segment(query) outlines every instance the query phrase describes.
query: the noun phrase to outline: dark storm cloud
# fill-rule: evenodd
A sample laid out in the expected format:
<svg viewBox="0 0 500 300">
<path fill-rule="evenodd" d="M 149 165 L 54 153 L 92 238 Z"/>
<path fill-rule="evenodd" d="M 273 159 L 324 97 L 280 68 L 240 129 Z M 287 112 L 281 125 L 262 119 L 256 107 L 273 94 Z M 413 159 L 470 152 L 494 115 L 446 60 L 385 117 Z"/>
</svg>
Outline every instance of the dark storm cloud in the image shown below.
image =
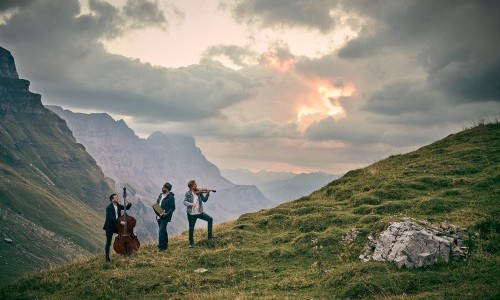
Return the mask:
<svg viewBox="0 0 500 300">
<path fill-rule="evenodd" d="M 242 100 L 254 91 L 255 80 L 214 62 L 208 62 L 183 68 L 171 69 L 152 66 L 133 59 L 108 53 L 99 41 L 106 38 L 119 36 L 130 29 L 129 24 L 149 25 L 142 17 L 156 14 L 142 14 L 137 7 L 132 9 L 133 17 L 122 13 L 121 9 L 101 1 L 92 0 L 88 3 L 92 14 L 80 14 L 80 7 L 78 1 L 62 0 L 58 1 L 40 0 L 13 15 L 6 23 L 0 26 L 0 44 L 12 52 L 16 62 L 20 76 L 31 81 L 31 90 L 42 94 L 42 101 L 47 104 L 55 104 L 76 109 L 91 109 L 132 116 L 139 121 L 152 122 L 165 121 L 187 121 L 220 116 L 220 110 Z M 166 25 L 159 18 L 155 25 Z M 146 1 L 128 1 L 137 5 Z"/>
<path fill-rule="evenodd" d="M 84 29 L 92 29 L 96 33 L 96 37 L 102 36 L 112 38 L 122 35 L 125 29 L 125 20 L 120 14 L 119 9 L 105 2 L 97 0 L 89 0 L 89 8 L 93 14 L 91 15 L 83 15 L 81 18 L 81 24 L 89 26 Z M 80 10 L 79 6 L 77 10 Z M 70 34 L 72 32 L 67 32 Z"/>
<path fill-rule="evenodd" d="M 11 9 L 25 6 L 35 0 L 4 0 L 0 1 L 0 13 Z"/>
<path fill-rule="evenodd" d="M 167 25 L 167 21 L 163 12 L 159 9 L 157 1 L 151 2 L 143 0 L 128 0 L 126 5 L 124 8 L 124 15 L 135 21 L 130 25 L 134 28 L 140 28 L 148 26 L 158 25 L 160 27 Z"/>
<path fill-rule="evenodd" d="M 441 89 L 449 101 L 460 103 L 486 101 L 500 101 L 500 38 L 500 17 L 500 1 L 432 1 L 405 1 L 392 5 L 387 10 L 371 5 L 364 6 L 357 2 L 346 4 L 359 13 L 368 16 L 366 25 L 358 37 L 347 44 L 339 53 L 341 57 L 351 59 L 376 59 L 380 53 L 404 52 L 414 58 L 427 73 L 428 88 Z"/>
<path fill-rule="evenodd" d="M 335 87 L 335 83 L 347 81 L 357 81 L 357 74 L 350 61 L 339 59 L 336 55 L 330 54 L 316 59 L 312 59 L 305 56 L 299 57 L 295 65 L 295 69 L 304 76 L 313 77 L 329 78 Z"/>
<path fill-rule="evenodd" d="M 205 50 L 205 51 L 202 55 L 202 59 L 211 59 L 218 56 L 223 56 L 230 60 L 234 65 L 242 67 L 248 66 L 247 60 L 253 61 L 257 58 L 258 54 L 256 52 L 252 51 L 247 48 L 234 45 L 222 45 L 217 45 L 211 46 Z"/>
<path fill-rule="evenodd" d="M 475 59 L 471 60 L 456 62 L 451 63 L 444 68 L 434 73 L 429 74 L 429 82 L 430 86 L 441 89 L 446 92 L 452 101 L 460 103 L 469 102 L 491 101 L 500 102 L 500 60 L 492 62 L 479 61 Z"/>
<path fill-rule="evenodd" d="M 323 32 L 327 32 L 333 29 L 335 25 L 335 19 L 330 15 L 330 11 L 336 7 L 336 1 L 322 0 L 276 0 L 272 1 L 264 0 L 224 0 L 222 6 L 229 8 L 232 12 L 234 17 L 237 21 L 249 24 L 259 24 L 264 27 L 281 27 L 285 26 L 292 27 L 303 27 L 317 29 Z"/>
<path fill-rule="evenodd" d="M 432 96 L 428 91 L 422 90 L 422 86 L 417 82 L 397 82 L 388 85 L 383 89 L 369 98 L 363 107 L 364 109 L 384 115 L 398 115 L 406 113 L 411 113 L 415 112 L 426 113 L 433 109 L 438 99 Z"/>
<path fill-rule="evenodd" d="M 213 117 L 218 117 L 221 109 L 245 98 L 253 91 L 253 81 L 215 62 L 174 69 L 156 68 L 116 55 L 111 55 L 102 50 L 93 50 L 85 59 L 71 64 L 72 68 L 80 70 L 79 75 L 66 74 L 66 81 L 62 78 L 44 83 L 48 93 L 42 93 L 43 100 L 51 103 L 86 109 L 92 109 L 132 116 L 139 122 L 147 122 L 154 123 L 162 121 L 190 121 Z"/>
<path fill-rule="evenodd" d="M 356 146 L 374 144 L 384 144 L 398 147 L 412 145 L 417 145 L 430 142 L 440 137 L 442 131 L 431 128 L 415 130 L 408 124 L 393 124 L 386 122 L 363 119 L 343 119 L 336 121 L 331 118 L 327 118 L 312 125 L 307 129 L 306 134 L 309 139 L 314 141 L 333 140 L 341 141 Z"/>
<path fill-rule="evenodd" d="M 24 9 L 13 15 L 4 24 L 0 26 L 2 42 L 25 43 L 40 43 L 44 46 L 64 48 L 72 48 L 73 42 L 77 42 L 76 47 L 90 47 L 97 43 L 100 38 L 111 38 L 120 36 L 130 29 L 133 24 L 134 28 L 150 26 L 150 21 L 145 22 L 135 16 L 127 16 L 118 8 L 106 2 L 97 0 L 89 0 L 90 14 L 81 14 L 81 8 L 79 2 L 75 0 L 64 1 L 60 0 L 51 1 L 45 0 L 38 0 L 27 5 Z M 153 25 L 165 26 L 165 24 L 157 22 Z"/>
</svg>

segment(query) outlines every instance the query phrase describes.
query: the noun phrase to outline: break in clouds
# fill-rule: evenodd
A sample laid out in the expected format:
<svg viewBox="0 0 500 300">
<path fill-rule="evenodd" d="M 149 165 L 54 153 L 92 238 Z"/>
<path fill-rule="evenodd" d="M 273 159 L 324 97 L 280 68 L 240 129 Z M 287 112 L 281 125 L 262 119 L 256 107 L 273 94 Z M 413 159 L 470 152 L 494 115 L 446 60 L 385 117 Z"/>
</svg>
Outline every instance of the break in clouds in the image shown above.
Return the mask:
<svg viewBox="0 0 500 300">
<path fill-rule="evenodd" d="M 147 28 L 156 28 L 167 34 L 189 16 L 189 11 L 182 11 L 171 2 L 139 0 L 115 1 L 89 0 L 84 7 L 76 0 L 0 1 L 0 44 L 13 53 L 20 76 L 31 81 L 31 90 L 42 94 L 43 104 L 55 104 L 77 111 L 99 111 L 127 117 L 127 122 L 140 135 L 162 130 L 193 135 L 199 139 L 203 151 L 219 165 L 227 158 L 234 164 L 222 167 L 247 167 L 244 162 L 264 168 L 277 163 L 295 169 L 339 172 L 380 159 L 389 154 L 409 151 L 483 119 L 490 120 L 497 118 L 500 107 L 500 29 L 500 3 L 492 1 L 400 1 L 256 0 L 220 1 L 219 8 L 233 17 L 236 26 L 245 26 L 257 41 L 259 30 L 274 30 L 278 33 L 299 30 L 321 35 L 328 44 L 339 30 L 348 28 L 358 34 L 347 36 L 340 47 L 314 57 L 294 53 L 287 40 L 274 40 L 264 53 L 251 45 L 215 44 L 200 54 L 199 61 L 182 68 L 163 67 L 108 52 L 102 43 Z M 216 59 L 223 57 L 235 67 L 230 69 Z"/>
</svg>

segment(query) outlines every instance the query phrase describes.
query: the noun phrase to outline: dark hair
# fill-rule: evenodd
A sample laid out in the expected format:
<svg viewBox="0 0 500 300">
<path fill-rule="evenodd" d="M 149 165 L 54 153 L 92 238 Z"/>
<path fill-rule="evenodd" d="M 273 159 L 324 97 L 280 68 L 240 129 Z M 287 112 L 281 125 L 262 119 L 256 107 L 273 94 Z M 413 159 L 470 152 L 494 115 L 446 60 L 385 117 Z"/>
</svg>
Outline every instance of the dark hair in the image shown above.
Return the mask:
<svg viewBox="0 0 500 300">
<path fill-rule="evenodd" d="M 167 182 L 162 186 L 168 189 L 170 192 L 172 188 L 172 185 L 169 183 Z"/>
<path fill-rule="evenodd" d="M 190 180 L 188 183 L 188 187 L 191 188 L 196 181 L 194 180 Z"/>
<path fill-rule="evenodd" d="M 114 193 L 109 196 L 109 201 L 112 201 L 113 197 L 118 194 Z"/>
</svg>

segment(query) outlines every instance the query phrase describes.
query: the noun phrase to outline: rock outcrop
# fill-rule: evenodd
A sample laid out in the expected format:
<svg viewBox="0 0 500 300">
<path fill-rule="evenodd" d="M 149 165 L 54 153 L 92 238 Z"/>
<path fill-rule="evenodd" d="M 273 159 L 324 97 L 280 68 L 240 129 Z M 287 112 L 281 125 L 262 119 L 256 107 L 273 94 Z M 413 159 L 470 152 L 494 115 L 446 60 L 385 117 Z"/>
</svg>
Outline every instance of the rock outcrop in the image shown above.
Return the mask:
<svg viewBox="0 0 500 300">
<path fill-rule="evenodd" d="M 0 77 L 4 77 L 8 78 L 19 79 L 19 77 L 15 66 L 14 59 L 10 52 L 4 48 L 0 47 Z"/>
<path fill-rule="evenodd" d="M 9 51 L 1 47 L 0 48 L 0 115 L 6 119 L 12 121 L 16 121 L 16 115 L 20 113 L 25 114 L 42 114 L 47 111 L 43 106 L 41 102 L 41 96 L 29 91 L 30 82 L 27 80 L 19 79 L 16 69 L 14 59 Z"/>
<path fill-rule="evenodd" d="M 459 234 L 454 230 L 445 231 L 435 227 L 418 224 L 415 221 L 391 222 L 387 229 L 381 233 L 377 239 L 370 235 L 367 244 L 359 257 L 363 261 L 370 261 L 368 260 L 387 262 L 392 262 L 399 268 L 403 267 L 412 268 L 428 267 L 440 261 L 447 262 L 454 257 L 460 258 L 465 256 L 467 248 L 462 245 L 462 241 Z M 454 225 L 448 228 L 456 228 Z"/>
</svg>

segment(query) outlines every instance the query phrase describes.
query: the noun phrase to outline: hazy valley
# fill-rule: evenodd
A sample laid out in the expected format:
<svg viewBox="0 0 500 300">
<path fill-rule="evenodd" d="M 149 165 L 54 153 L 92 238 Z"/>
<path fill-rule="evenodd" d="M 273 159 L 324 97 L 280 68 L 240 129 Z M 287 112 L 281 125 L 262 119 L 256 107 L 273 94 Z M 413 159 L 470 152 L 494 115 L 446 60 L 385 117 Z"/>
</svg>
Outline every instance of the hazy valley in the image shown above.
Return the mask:
<svg viewBox="0 0 500 300">
<path fill-rule="evenodd" d="M 265 196 L 275 203 L 281 203 L 299 198 L 305 196 L 322 187 L 333 180 L 341 176 L 321 172 L 303 173 L 298 174 L 290 172 L 278 172 L 264 171 L 254 172 L 242 169 L 222 169 L 221 172 L 224 177 L 235 183 L 242 184 L 248 184 L 257 186 Z"/>
</svg>

